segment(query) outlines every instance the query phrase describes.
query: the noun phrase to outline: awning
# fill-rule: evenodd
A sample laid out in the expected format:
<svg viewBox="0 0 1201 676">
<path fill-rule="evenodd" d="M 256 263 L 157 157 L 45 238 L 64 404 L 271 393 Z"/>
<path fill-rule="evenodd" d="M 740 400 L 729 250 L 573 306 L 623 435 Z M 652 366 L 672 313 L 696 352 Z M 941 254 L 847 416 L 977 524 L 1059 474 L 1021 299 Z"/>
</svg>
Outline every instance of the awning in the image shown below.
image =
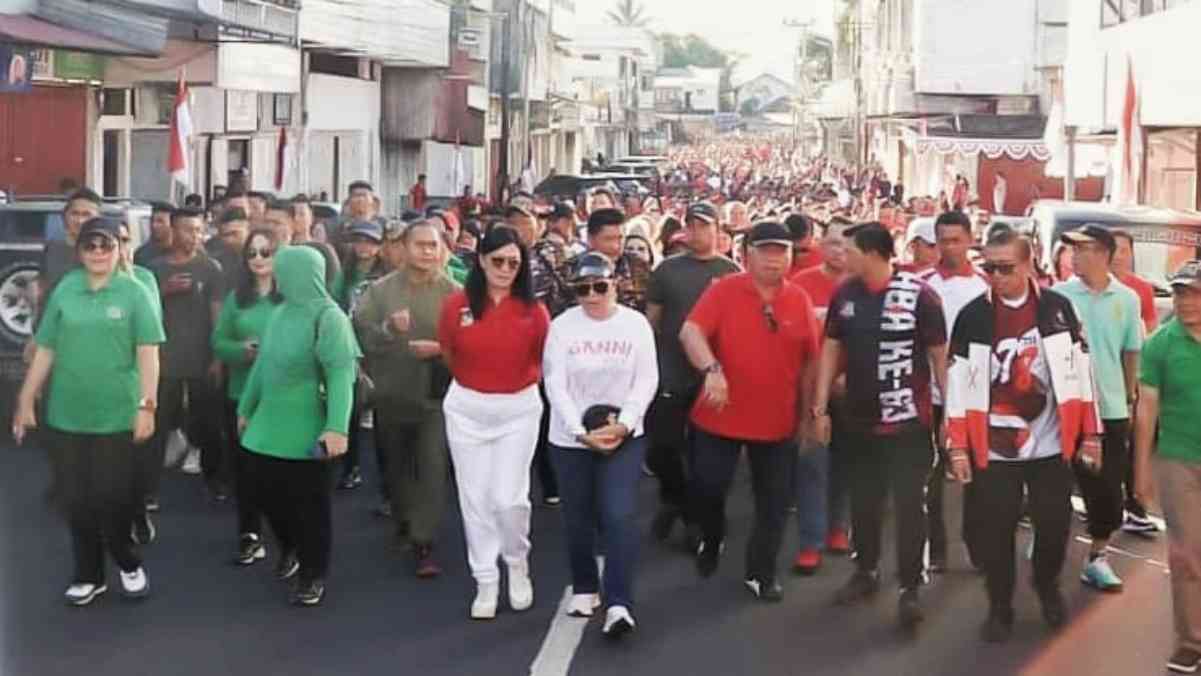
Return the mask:
<svg viewBox="0 0 1201 676">
<path fill-rule="evenodd" d="M 0 40 L 31 46 L 61 48 L 77 51 L 126 56 L 156 56 L 159 52 L 155 50 L 126 44 L 98 35 L 60 26 L 29 15 L 0 14 Z"/>
<path fill-rule="evenodd" d="M 933 152 L 942 155 L 982 155 L 990 160 L 1005 156 L 1015 160 L 1033 159 L 1046 162 L 1053 154 L 1042 138 L 1046 122 L 1042 116 L 1017 115 L 987 115 L 965 114 L 933 117 L 906 121 L 911 127 L 902 130 L 902 139 L 920 156 Z"/>
</svg>

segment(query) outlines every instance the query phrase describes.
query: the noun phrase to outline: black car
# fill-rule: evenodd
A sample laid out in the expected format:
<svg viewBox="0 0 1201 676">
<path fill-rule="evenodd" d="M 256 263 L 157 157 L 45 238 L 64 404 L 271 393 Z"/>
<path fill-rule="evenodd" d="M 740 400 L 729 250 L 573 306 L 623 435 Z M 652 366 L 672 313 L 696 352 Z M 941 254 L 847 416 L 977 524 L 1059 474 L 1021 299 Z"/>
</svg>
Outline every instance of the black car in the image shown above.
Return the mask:
<svg viewBox="0 0 1201 676">
<path fill-rule="evenodd" d="M 534 188 L 534 195 L 539 196 L 544 196 L 550 199 L 576 199 L 581 193 L 585 193 L 597 188 L 606 188 L 616 194 L 622 192 L 620 185 L 611 176 L 603 175 L 582 175 L 556 174 L 545 179 Z"/>
</svg>

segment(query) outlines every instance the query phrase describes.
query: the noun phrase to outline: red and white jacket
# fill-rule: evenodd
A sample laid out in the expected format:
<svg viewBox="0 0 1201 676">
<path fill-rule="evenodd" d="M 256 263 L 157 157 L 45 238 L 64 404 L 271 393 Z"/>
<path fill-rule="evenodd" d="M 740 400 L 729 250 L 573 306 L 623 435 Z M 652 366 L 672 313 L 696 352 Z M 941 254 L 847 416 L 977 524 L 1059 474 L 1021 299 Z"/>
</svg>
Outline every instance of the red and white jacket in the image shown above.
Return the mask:
<svg viewBox="0 0 1201 676">
<path fill-rule="evenodd" d="M 947 422 L 947 448 L 968 450 L 979 470 L 987 467 L 989 459 L 989 422 L 994 324 L 993 298 L 990 290 L 969 303 L 960 313 L 950 340 L 945 415 Z M 1070 301 L 1058 293 L 1031 283 L 1030 288 L 1037 301 L 1037 327 L 1042 349 L 1048 364 L 1060 423 L 1061 452 L 1065 459 L 1072 460 L 1084 437 L 1101 435 L 1102 424 L 1095 396 L 1094 376 L 1082 326 Z"/>
</svg>

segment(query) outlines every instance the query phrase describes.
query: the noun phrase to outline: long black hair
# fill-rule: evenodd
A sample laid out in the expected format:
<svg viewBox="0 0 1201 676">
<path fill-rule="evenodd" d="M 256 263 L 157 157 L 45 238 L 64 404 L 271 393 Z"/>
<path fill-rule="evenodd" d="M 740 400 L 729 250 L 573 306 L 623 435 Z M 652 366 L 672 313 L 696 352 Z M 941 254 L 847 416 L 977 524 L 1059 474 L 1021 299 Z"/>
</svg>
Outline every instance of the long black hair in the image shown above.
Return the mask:
<svg viewBox="0 0 1201 676">
<path fill-rule="evenodd" d="M 241 250 L 241 268 L 237 287 L 235 291 L 235 299 L 238 307 L 244 309 L 250 307 L 256 303 L 259 297 L 255 276 L 249 267 L 249 254 L 252 243 L 257 238 L 265 238 L 274 255 L 278 251 L 279 243 L 273 230 L 269 228 L 254 228 L 248 235 Z M 271 289 L 267 297 L 272 304 L 278 304 L 284 301 L 273 275 Z"/>
<path fill-rule="evenodd" d="M 512 244 L 519 249 L 522 263 L 512 286 L 511 296 L 531 306 L 536 300 L 534 294 L 528 249 L 524 246 L 515 230 L 506 226 L 491 227 L 479 245 L 479 253 L 469 274 L 464 288 L 474 319 L 481 319 L 489 304 L 486 275 L 483 268 L 485 258 L 497 250 Z"/>
</svg>

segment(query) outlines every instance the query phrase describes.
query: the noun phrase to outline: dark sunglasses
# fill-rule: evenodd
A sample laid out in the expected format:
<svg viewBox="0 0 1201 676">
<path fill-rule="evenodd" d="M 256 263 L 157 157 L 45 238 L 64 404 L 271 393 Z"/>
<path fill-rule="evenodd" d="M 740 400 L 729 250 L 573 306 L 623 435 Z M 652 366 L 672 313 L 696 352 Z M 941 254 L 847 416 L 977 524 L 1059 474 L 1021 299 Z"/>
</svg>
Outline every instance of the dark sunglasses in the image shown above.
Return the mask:
<svg viewBox="0 0 1201 676">
<path fill-rule="evenodd" d="M 610 288 L 610 282 L 606 281 L 598 281 L 589 283 L 588 282 L 573 284 L 572 287 L 576 296 L 581 297 L 586 297 L 592 293 L 599 295 L 604 295 L 608 293 Z"/>
<path fill-rule="evenodd" d="M 520 269 L 522 262 L 521 258 L 515 257 L 494 256 L 488 258 L 489 262 L 495 269 L 500 270 L 507 269 L 512 272 L 516 272 Z"/>
<path fill-rule="evenodd" d="M 774 333 L 778 331 L 779 326 L 774 314 L 774 308 L 770 305 L 764 305 L 762 311 L 765 318 L 770 332 Z"/>
<path fill-rule="evenodd" d="M 113 251 L 116 247 L 116 241 L 106 238 L 92 238 L 80 243 L 80 249 L 85 252 L 102 252 L 107 253 Z"/>
<path fill-rule="evenodd" d="M 248 250 L 246 254 L 248 259 L 261 258 L 265 260 L 272 258 L 274 251 L 270 248 L 260 248 L 256 247 Z"/>
<path fill-rule="evenodd" d="M 981 270 L 988 275 L 999 274 L 1003 276 L 1012 275 L 1016 268 L 1016 264 L 1010 263 L 1001 263 L 999 264 L 986 262 L 981 265 Z"/>
</svg>

